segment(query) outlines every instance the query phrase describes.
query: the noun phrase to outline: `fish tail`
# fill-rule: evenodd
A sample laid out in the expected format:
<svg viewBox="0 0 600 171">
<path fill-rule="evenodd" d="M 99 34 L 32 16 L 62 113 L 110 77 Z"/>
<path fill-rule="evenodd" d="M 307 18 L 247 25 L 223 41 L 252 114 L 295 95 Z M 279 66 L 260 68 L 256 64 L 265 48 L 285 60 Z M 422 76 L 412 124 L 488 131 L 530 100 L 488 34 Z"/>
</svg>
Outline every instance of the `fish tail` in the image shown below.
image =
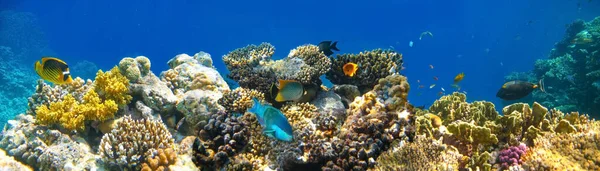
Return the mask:
<svg viewBox="0 0 600 171">
<path fill-rule="evenodd" d="M 251 99 L 253 100 L 253 106 L 249 109 L 246 111 L 253 113 L 257 113 L 260 106 L 260 101 L 256 98 Z"/>
<path fill-rule="evenodd" d="M 41 76 L 42 64 L 41 65 L 40 61 L 38 61 L 34 63 L 34 70 L 35 70 L 37 74 Z"/>
<path fill-rule="evenodd" d="M 337 41 L 334 42 L 330 45 L 330 49 L 337 51 L 341 51 L 335 46 L 337 45 Z"/>
</svg>

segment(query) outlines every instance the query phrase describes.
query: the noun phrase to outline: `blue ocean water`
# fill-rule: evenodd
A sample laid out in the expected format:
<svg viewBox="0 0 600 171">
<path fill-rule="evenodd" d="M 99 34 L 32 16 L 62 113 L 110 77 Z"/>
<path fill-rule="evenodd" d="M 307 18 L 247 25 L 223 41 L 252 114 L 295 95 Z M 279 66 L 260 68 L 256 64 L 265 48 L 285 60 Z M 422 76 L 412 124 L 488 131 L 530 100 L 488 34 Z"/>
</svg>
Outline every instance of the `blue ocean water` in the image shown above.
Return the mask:
<svg viewBox="0 0 600 171">
<path fill-rule="evenodd" d="M 178 0 L 170 1 L 143 0 L 123 1 L 108 0 L 104 1 L 81 0 L 77 1 L 7 0 L 0 0 L 0 11 L 25 12 L 34 17 L 36 26 L 21 30 L 25 36 L 33 32 L 44 34 L 27 40 L 33 43 L 45 43 L 42 49 L 25 49 L 37 52 L 24 57 L 20 62 L 26 69 L 43 55 L 53 55 L 71 63 L 89 61 L 101 69 L 106 70 L 117 64 L 122 57 L 142 55 L 149 57 L 152 62 L 152 71 L 158 74 L 168 68 L 166 62 L 177 54 L 184 53 L 193 54 L 202 50 L 211 54 L 219 71 L 225 76 L 227 72 L 220 57 L 232 50 L 251 44 L 269 42 L 276 47 L 276 58 L 282 58 L 297 46 L 308 43 L 316 44 L 323 40 L 336 40 L 342 53 L 355 53 L 376 48 L 393 48 L 403 54 L 405 70 L 400 72 L 408 77 L 412 89 L 409 95 L 410 102 L 418 106 L 429 105 L 439 97 L 438 93 L 444 88 L 448 94 L 455 89 L 450 86 L 455 75 L 463 71 L 466 75 L 461 84 L 461 91 L 467 92 L 469 101 L 480 100 L 492 101 L 500 107 L 500 100 L 494 95 L 504 81 L 504 76 L 511 72 L 531 70 L 536 59 L 546 58 L 554 44 L 563 37 L 566 25 L 577 19 L 590 20 L 600 15 L 600 1 L 556 0 L 458 1 L 406 0 L 354 1 L 318 1 L 314 0 L 294 1 L 217 1 L 213 0 L 203 1 Z M 419 34 L 428 30 L 434 35 L 419 40 Z M 6 21 L 0 21 L 0 30 L 9 26 Z M 6 42 L 0 42 L 4 46 L 15 46 Z M 436 83 L 435 87 L 429 90 L 429 85 Z M 408 47 L 411 40 L 415 46 Z M 426 88 L 419 89 L 420 84 Z M 440 78 L 436 82 L 433 77 Z"/>
</svg>

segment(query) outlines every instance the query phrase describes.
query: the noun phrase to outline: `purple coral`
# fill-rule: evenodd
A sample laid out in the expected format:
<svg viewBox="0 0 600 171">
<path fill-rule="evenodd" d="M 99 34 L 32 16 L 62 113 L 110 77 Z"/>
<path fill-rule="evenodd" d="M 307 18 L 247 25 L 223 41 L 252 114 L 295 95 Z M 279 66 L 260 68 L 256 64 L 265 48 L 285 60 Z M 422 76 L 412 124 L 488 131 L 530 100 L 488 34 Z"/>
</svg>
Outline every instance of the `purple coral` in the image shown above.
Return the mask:
<svg viewBox="0 0 600 171">
<path fill-rule="evenodd" d="M 510 166 L 522 164 L 521 158 L 525 153 L 528 147 L 524 144 L 520 144 L 519 146 L 512 146 L 508 148 L 501 150 L 499 156 L 499 161 L 501 164 L 502 168 L 509 168 Z"/>
</svg>

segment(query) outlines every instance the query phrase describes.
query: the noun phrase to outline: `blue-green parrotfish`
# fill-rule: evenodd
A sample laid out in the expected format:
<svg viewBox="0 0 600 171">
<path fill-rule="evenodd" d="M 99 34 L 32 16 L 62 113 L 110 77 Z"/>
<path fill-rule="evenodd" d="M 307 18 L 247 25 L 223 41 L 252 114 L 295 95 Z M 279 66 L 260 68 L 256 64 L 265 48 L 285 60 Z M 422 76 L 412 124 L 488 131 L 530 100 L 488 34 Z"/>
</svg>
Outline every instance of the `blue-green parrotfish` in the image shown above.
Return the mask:
<svg viewBox="0 0 600 171">
<path fill-rule="evenodd" d="M 253 97 L 253 104 L 252 108 L 247 111 L 255 114 L 259 122 L 263 127 L 263 133 L 269 137 L 277 139 L 283 141 L 288 141 L 288 142 L 293 140 L 293 132 L 292 127 L 289 122 L 287 118 L 285 117 L 281 111 L 269 105 L 261 104 L 259 100 Z"/>
</svg>

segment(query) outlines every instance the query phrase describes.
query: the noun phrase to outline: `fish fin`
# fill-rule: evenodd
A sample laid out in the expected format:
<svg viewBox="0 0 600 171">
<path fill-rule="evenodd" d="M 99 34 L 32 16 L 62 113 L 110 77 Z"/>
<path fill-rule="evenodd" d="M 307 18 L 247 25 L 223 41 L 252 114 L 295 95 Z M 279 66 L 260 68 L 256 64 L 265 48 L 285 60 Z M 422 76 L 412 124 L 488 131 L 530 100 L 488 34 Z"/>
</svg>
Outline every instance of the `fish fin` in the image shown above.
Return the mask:
<svg viewBox="0 0 600 171">
<path fill-rule="evenodd" d="M 275 135 L 275 131 L 274 129 L 265 127 L 262 132 L 263 132 L 263 134 L 267 135 L 267 136 L 272 138 L 276 138 Z"/>
<path fill-rule="evenodd" d="M 36 61 L 38 62 L 34 63 L 34 69 L 39 76 L 42 76 L 42 74 L 41 74 L 43 69 L 42 64 L 41 65 L 40 61 Z"/>
<path fill-rule="evenodd" d="M 337 45 L 337 41 L 334 42 L 330 45 L 330 49 L 337 51 L 341 51 L 335 46 Z"/>
<path fill-rule="evenodd" d="M 276 95 L 275 99 L 277 102 L 282 102 L 286 101 L 281 93 L 277 93 L 277 97 Z"/>
<path fill-rule="evenodd" d="M 544 82 L 543 78 L 541 79 L 540 79 L 538 83 L 541 91 L 545 93 L 546 93 L 545 88 Z"/>
<path fill-rule="evenodd" d="M 42 57 L 42 63 L 43 65 L 46 61 L 51 60 L 52 60 L 65 64 L 66 66 L 66 62 L 63 61 L 57 58 L 53 57 Z"/>
</svg>

